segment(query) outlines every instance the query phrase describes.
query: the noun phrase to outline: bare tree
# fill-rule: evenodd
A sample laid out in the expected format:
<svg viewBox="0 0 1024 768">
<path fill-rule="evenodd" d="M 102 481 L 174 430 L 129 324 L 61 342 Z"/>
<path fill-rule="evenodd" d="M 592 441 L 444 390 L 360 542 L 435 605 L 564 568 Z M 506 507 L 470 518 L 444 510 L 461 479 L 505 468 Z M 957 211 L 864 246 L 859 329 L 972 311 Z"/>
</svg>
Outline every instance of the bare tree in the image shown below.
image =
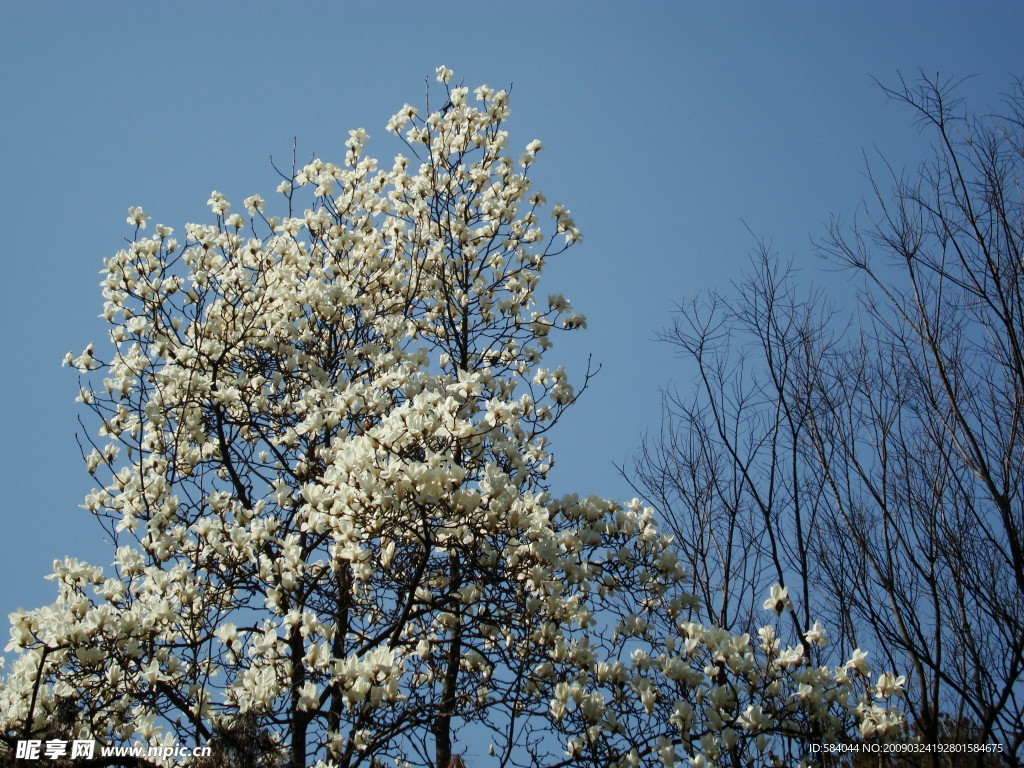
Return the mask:
<svg viewBox="0 0 1024 768">
<path fill-rule="evenodd" d="M 762 248 L 755 273 L 738 286 L 738 302 L 718 293 L 681 307 L 671 327 L 659 335 L 698 365 L 698 396 L 688 401 L 674 391 L 664 394 L 665 416 L 659 436 L 644 443 L 635 466 L 636 487 L 667 514 L 667 522 L 683 549 L 694 593 L 700 596 L 710 618 L 723 626 L 747 631 L 755 624 L 761 600 L 770 583 L 786 585 L 801 607 L 792 614 L 793 628 L 801 637 L 809 627 L 807 592 L 812 588 L 809 540 L 824 499 L 803 457 L 805 450 L 807 367 L 802 361 L 827 343 L 828 318 L 814 302 L 800 302 L 787 270 L 774 263 L 767 248 Z"/>
<path fill-rule="evenodd" d="M 832 260 L 863 277 L 865 286 L 847 323 L 821 295 L 800 295 L 792 270 L 780 267 L 766 246 L 760 249 L 751 275 L 730 299 L 721 295 L 684 307 L 663 337 L 696 364 L 700 390 L 693 400 L 667 394 L 664 427 L 640 450 L 632 478 L 674 528 L 708 612 L 729 624 L 744 624 L 755 596 L 774 580 L 787 585 L 799 609 L 792 612 L 794 633 L 806 633 L 807 616 L 829 615 L 841 651 L 858 646 L 908 676 L 907 706 L 913 730 L 926 744 L 992 744 L 1007 765 L 1020 765 L 1024 748 L 1024 292 L 1024 88 L 1019 80 L 998 112 L 974 116 L 955 97 L 957 82 L 924 77 L 884 92 L 911 110 L 934 144 L 932 157 L 912 174 L 868 174 L 874 191 L 867 222 L 848 227 L 835 219 L 820 249 Z M 991 765 L 992 754 L 976 751 L 954 756 L 958 764 Z M 933 752 L 927 765 L 949 765 L 949 754 Z"/>
</svg>

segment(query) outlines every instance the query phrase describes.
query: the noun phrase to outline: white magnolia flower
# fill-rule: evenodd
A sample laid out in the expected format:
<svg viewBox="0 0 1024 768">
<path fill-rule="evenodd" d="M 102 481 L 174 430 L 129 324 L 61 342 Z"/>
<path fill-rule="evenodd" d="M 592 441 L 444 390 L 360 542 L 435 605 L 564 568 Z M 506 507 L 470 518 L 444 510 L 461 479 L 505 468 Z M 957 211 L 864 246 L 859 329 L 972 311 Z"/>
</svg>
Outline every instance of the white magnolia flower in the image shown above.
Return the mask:
<svg viewBox="0 0 1024 768">
<path fill-rule="evenodd" d="M 889 672 L 881 674 L 875 688 L 875 694 L 876 698 L 883 698 L 898 697 L 903 695 L 906 680 L 905 676 L 897 676 Z"/>
<path fill-rule="evenodd" d="M 243 201 L 243 205 L 245 205 L 250 216 L 254 216 L 265 208 L 265 200 L 258 194 L 247 197 Z"/>
<path fill-rule="evenodd" d="M 145 229 L 146 225 L 146 220 L 150 219 L 150 216 L 144 213 L 142 207 L 132 207 L 128 208 L 128 214 L 127 223 L 135 226 L 141 229 Z"/>
<path fill-rule="evenodd" d="M 855 670 L 860 674 L 866 676 L 871 674 L 871 667 L 866 660 L 868 652 L 863 651 L 859 648 L 855 648 L 850 659 L 847 663 L 847 668 Z"/>
<path fill-rule="evenodd" d="M 788 588 L 780 586 L 779 584 L 773 584 L 770 590 L 770 595 L 763 605 L 764 609 L 773 611 L 777 614 L 781 614 L 785 610 L 792 610 L 792 605 L 788 596 Z"/>
<path fill-rule="evenodd" d="M 817 621 L 815 621 L 812 627 L 805 634 L 805 638 L 811 645 L 823 646 L 828 643 L 828 636 L 821 624 Z"/>
</svg>

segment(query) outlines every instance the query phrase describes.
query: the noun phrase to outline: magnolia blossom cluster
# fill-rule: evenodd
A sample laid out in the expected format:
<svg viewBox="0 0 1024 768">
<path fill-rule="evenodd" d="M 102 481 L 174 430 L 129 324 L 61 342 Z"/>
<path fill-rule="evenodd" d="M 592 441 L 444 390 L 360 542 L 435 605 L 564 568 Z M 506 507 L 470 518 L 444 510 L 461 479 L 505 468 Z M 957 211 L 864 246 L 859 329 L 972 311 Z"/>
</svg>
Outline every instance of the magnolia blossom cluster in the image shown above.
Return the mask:
<svg viewBox="0 0 1024 768">
<path fill-rule="evenodd" d="M 903 693 L 904 678 L 885 673 L 875 677 L 863 651 L 857 649 L 846 664 L 836 667 L 814 665 L 803 644 L 788 646 L 781 642 L 775 625 L 761 626 L 755 638 L 748 634 L 736 635 L 694 619 L 694 601 L 689 595 L 673 595 L 670 587 L 659 601 L 648 602 L 639 614 L 605 605 L 605 614 L 618 616 L 610 638 L 604 637 L 599 653 L 592 642 L 575 642 L 564 662 L 535 672 L 550 679 L 544 695 L 550 699 L 549 712 L 565 738 L 566 754 L 575 761 L 593 765 L 731 766 L 736 765 L 788 766 L 816 764 L 810 745 L 851 738 L 884 739 L 900 731 L 901 717 L 885 703 Z M 817 622 L 804 638 L 818 648 L 829 641 Z M 771 600 L 785 589 L 775 586 Z"/>
<path fill-rule="evenodd" d="M 556 331 L 586 326 L 564 296 L 539 294 L 539 277 L 547 261 L 582 239 L 568 209 L 554 204 L 546 229 L 544 199 L 527 176 L 542 144 L 531 140 L 515 160 L 510 153 L 507 92 L 451 86 L 451 70 L 438 68 L 446 104 L 424 116 L 407 104 L 386 125 L 407 147 L 386 170 L 363 152 L 369 135 L 351 130 L 343 165 L 315 160 L 282 179 L 282 215 L 257 194 L 235 207 L 218 191 L 210 195 L 212 222 L 147 231 L 148 214 L 129 209 L 135 240 L 105 262 L 103 315 L 110 324 L 110 354 L 98 357 L 95 345 L 65 359 L 81 373 L 80 400 L 96 414 L 100 431 L 85 463 L 98 484 L 84 502 L 116 543 L 112 571 L 68 559 L 54 564 L 58 598 L 50 607 L 13 614 L 9 651 L 17 652 L 0 689 L 0 727 L 8 736 L 94 738 L 106 743 L 233 744 L 240 732 L 257 733 L 291 765 L 434 764 L 453 751 L 466 725 L 489 732 L 495 753 L 512 762 L 574 760 L 599 764 L 719 764 L 744 750 L 773 761 L 779 741 L 885 732 L 896 720 L 879 702 L 899 693 L 900 681 L 890 676 L 871 684 L 862 657 L 843 669 L 813 668 L 799 649 L 781 648 L 769 628 L 755 641 L 699 624 L 694 600 L 676 589 L 681 572 L 669 538 L 657 530 L 649 510 L 593 497 L 553 497 L 546 488 L 552 460 L 547 434 L 578 395 L 564 369 L 541 364 Z"/>
</svg>

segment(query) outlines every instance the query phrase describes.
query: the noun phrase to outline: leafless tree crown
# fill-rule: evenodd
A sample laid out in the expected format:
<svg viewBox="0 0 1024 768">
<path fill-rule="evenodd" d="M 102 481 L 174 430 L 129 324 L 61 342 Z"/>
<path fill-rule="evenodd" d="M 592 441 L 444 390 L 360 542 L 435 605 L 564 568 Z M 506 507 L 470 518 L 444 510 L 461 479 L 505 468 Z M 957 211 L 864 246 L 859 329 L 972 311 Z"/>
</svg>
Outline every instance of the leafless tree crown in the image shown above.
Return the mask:
<svg viewBox="0 0 1024 768">
<path fill-rule="evenodd" d="M 797 607 L 792 613 L 793 636 L 801 640 L 811 616 L 829 615 L 841 654 L 853 647 L 869 648 L 875 664 L 907 674 L 910 727 L 926 742 L 1001 744 L 1003 764 L 1020 766 L 1024 747 L 1024 241 L 1024 89 L 1018 80 L 998 110 L 975 116 L 956 97 L 958 82 L 926 77 L 882 90 L 911 111 L 934 147 L 930 159 L 908 174 L 887 163 L 869 173 L 873 193 L 865 220 L 834 221 L 819 248 L 829 259 L 864 279 L 856 309 L 845 314 L 822 294 L 797 289 L 795 273 L 762 245 L 749 275 L 731 296 L 716 294 L 683 306 L 662 336 L 696 365 L 698 390 L 694 397 L 667 391 L 661 431 L 644 442 L 630 478 L 671 524 L 707 613 L 726 627 L 749 628 L 760 597 L 774 581 L 787 585 Z M 991 755 L 959 756 L 957 764 L 993 765 Z M 950 758 L 936 754 L 919 764 L 947 765 Z"/>
</svg>

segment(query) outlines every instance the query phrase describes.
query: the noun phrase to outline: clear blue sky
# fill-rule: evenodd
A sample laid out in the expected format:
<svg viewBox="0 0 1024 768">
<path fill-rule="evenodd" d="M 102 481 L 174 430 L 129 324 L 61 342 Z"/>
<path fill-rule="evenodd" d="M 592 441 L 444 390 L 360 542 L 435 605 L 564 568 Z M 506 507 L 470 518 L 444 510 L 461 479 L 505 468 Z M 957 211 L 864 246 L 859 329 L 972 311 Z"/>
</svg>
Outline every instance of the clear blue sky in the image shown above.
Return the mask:
<svg viewBox="0 0 1024 768">
<path fill-rule="evenodd" d="M 511 2 L 274 3 L 266 2 L 0 2 L 0 141 L 3 281 L 0 483 L 5 491 L 0 549 L 0 615 L 52 601 L 52 584 L 43 580 L 54 558 L 70 554 L 108 566 L 112 556 L 95 521 L 78 506 L 91 486 L 74 439 L 79 414 L 96 427 L 75 403 L 76 375 L 59 365 L 64 352 L 105 340 L 98 271 L 127 235 L 126 209 L 134 204 L 180 232 L 185 221 L 206 220 L 209 191 L 221 190 L 236 204 L 257 191 L 270 200 L 277 180 L 267 158 L 287 159 L 296 136 L 301 157 L 341 158 L 348 129 L 362 126 L 380 140 L 386 120 L 404 102 L 421 103 L 425 78 L 444 63 L 469 85 L 513 86 L 511 130 L 514 141 L 544 140 L 534 177 L 549 199 L 567 203 L 587 238 L 547 274 L 547 290 L 564 293 L 589 319 L 590 331 L 563 337 L 548 359 L 581 373 L 590 352 L 603 370 L 554 436 L 556 490 L 626 497 L 630 492 L 612 465 L 627 461 L 660 417 L 659 386 L 688 386 L 688 371 L 652 338 L 679 300 L 738 278 L 754 242 L 746 226 L 800 265 L 810 281 L 820 266 L 808 245 L 832 212 L 850 216 L 867 193 L 862 152 L 880 149 L 898 166 L 912 165 L 925 151 L 907 112 L 887 102 L 871 78 L 891 83 L 899 71 L 975 75 L 962 92 L 980 108 L 1008 87 L 1010 73 L 1024 74 L 1019 48 L 1024 8 L 1020 3 L 862 2 Z M 395 146 L 371 140 L 368 151 L 390 160 Z"/>
</svg>

